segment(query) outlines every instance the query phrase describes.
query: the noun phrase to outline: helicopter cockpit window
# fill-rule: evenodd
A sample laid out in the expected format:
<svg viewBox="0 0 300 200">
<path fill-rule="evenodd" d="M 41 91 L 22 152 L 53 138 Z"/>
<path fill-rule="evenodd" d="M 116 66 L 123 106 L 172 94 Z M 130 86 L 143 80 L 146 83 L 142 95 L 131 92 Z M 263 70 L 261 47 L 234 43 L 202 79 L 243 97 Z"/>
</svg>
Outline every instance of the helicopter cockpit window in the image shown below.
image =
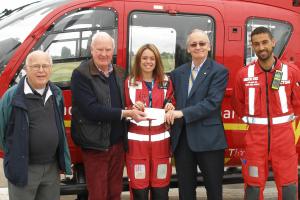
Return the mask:
<svg viewBox="0 0 300 200">
<path fill-rule="evenodd" d="M 116 12 L 110 9 L 91 9 L 89 10 L 79 10 L 65 15 L 60 19 L 54 23 L 51 29 L 47 31 L 45 35 L 34 49 L 38 49 L 49 52 L 53 60 L 53 67 L 51 81 L 63 88 L 68 88 L 70 84 L 70 79 L 73 71 L 82 61 L 91 58 L 90 47 L 92 37 L 96 32 L 103 31 L 107 32 L 109 34 L 117 41 L 117 17 Z M 115 48 L 114 58 L 115 60 L 117 52 Z"/>
<path fill-rule="evenodd" d="M 214 56 L 215 26 L 214 20 L 210 16 L 202 15 L 187 15 L 183 14 L 171 15 L 164 13 L 136 12 L 134 12 L 130 15 L 128 59 L 128 66 L 132 66 L 135 55 L 137 51 L 143 44 L 150 43 L 155 44 L 158 48 L 161 54 L 165 72 L 170 72 L 177 66 L 189 61 L 190 57 L 186 52 L 186 38 L 189 32 L 194 29 L 200 29 L 206 31 L 210 39 L 212 45 L 210 55 L 212 57 Z"/>
<path fill-rule="evenodd" d="M 278 57 L 281 55 L 287 43 L 292 31 L 292 26 L 289 24 L 285 22 L 277 21 L 269 19 L 250 18 L 247 22 L 246 26 L 246 31 L 247 31 L 246 35 L 245 54 L 245 59 L 243 63 L 248 64 L 254 60 L 258 59 L 257 58 L 251 46 L 251 32 L 256 28 L 260 26 L 262 26 L 266 27 L 270 29 L 275 39 L 276 43 L 276 45 L 274 49 L 274 55 Z"/>
<path fill-rule="evenodd" d="M 27 5 L 22 6 L 8 13 L 1 16 L 0 25 L 0 74 L 4 70 L 7 64 L 17 49 L 23 42 L 28 35 L 43 18 L 57 7 L 62 4 L 66 3 L 71 0 L 52 0 L 50 1 L 43 1 L 31 3 Z M 5 8 L 5 2 L 2 7 Z"/>
<path fill-rule="evenodd" d="M 117 26 L 116 15 L 112 10 L 82 10 L 84 11 L 76 12 L 74 13 L 65 17 L 60 21 L 56 24 L 52 31 L 61 31 L 81 29 L 88 28 L 86 29 L 93 28 L 113 28 Z"/>
</svg>

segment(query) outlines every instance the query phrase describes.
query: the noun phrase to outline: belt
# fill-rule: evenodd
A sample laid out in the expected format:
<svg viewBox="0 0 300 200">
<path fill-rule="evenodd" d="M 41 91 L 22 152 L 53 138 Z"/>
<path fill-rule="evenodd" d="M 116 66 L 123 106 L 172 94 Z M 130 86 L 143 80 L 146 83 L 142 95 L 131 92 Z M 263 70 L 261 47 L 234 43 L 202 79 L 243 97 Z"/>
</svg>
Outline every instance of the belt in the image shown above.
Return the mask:
<svg viewBox="0 0 300 200">
<path fill-rule="evenodd" d="M 242 119 L 245 123 L 250 124 L 254 124 L 267 125 L 268 123 L 268 118 L 262 118 L 256 117 L 244 116 Z M 280 124 L 292 121 L 295 119 L 295 115 L 293 114 L 289 114 L 291 115 L 287 115 L 278 117 L 271 118 L 272 122 L 272 124 Z"/>
<path fill-rule="evenodd" d="M 129 132 L 128 133 L 128 139 L 130 140 L 141 141 L 152 141 L 150 142 L 160 141 L 166 139 L 170 137 L 170 135 L 169 131 L 164 132 L 159 134 L 149 135 L 140 134 Z M 149 139 L 150 137 L 150 140 Z"/>
</svg>

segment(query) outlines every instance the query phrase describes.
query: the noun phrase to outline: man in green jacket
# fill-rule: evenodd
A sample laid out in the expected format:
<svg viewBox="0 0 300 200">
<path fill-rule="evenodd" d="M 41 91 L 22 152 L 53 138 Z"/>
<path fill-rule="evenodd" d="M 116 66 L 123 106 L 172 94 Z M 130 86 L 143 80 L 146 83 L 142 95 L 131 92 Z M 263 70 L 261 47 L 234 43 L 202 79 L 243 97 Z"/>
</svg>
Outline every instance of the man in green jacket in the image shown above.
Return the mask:
<svg viewBox="0 0 300 200">
<path fill-rule="evenodd" d="M 26 59 L 25 71 L 27 75 L 21 79 L 19 83 L 8 90 L 0 101 L 0 146 L 4 152 L 4 169 L 5 175 L 8 180 L 9 200 L 59 200 L 60 196 L 60 170 L 71 175 L 70 156 L 65 135 L 65 130 L 63 122 L 63 113 L 64 104 L 61 90 L 49 81 L 52 70 L 52 60 L 49 54 L 42 51 L 32 51 Z"/>
</svg>

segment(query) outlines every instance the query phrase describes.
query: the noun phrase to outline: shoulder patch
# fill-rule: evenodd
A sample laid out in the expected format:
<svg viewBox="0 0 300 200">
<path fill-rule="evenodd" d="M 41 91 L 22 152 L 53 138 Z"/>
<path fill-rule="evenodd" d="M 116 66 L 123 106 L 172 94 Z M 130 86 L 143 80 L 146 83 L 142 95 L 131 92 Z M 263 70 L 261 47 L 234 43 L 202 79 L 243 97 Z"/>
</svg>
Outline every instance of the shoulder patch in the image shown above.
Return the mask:
<svg viewBox="0 0 300 200">
<path fill-rule="evenodd" d="M 142 82 L 141 81 L 137 81 L 133 78 L 129 78 L 128 81 L 128 87 L 131 88 L 138 89 L 142 89 Z"/>
</svg>

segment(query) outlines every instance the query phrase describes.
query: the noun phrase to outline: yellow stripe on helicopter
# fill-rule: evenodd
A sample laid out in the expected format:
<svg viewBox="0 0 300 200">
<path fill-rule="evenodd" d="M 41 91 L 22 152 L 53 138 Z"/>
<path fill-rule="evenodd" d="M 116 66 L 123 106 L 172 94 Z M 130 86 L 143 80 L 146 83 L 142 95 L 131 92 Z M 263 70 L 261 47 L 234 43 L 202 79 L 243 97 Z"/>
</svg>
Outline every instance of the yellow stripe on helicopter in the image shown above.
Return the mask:
<svg viewBox="0 0 300 200">
<path fill-rule="evenodd" d="M 298 120 L 297 122 L 298 122 L 296 125 L 296 120 L 295 122 L 294 120 L 292 124 L 293 126 L 295 137 L 295 144 L 297 144 L 300 136 L 300 125 L 299 127 L 300 124 Z"/>
</svg>

